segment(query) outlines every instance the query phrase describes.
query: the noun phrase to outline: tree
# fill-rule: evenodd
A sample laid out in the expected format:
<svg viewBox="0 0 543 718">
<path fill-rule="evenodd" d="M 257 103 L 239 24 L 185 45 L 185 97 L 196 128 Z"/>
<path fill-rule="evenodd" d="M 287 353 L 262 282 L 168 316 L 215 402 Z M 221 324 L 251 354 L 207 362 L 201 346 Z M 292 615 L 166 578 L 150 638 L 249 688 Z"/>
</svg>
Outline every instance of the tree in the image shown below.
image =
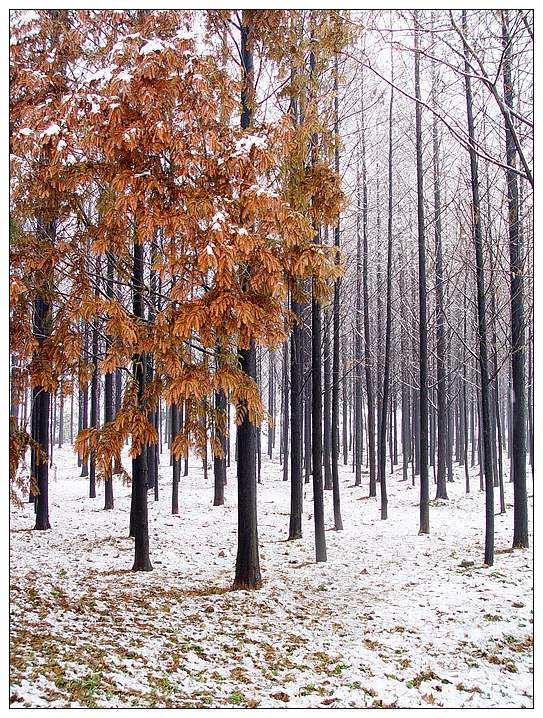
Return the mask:
<svg viewBox="0 0 543 718">
<path fill-rule="evenodd" d="M 420 517 L 419 534 L 430 533 L 429 520 L 428 442 L 428 361 L 427 316 L 426 259 L 424 205 L 422 140 L 421 108 L 420 102 L 420 31 L 418 14 L 416 10 L 414 14 L 415 28 L 414 36 L 415 48 L 415 95 L 417 102 L 415 109 L 416 127 L 417 206 L 418 265 L 419 275 L 418 282 L 419 304 L 419 400 L 418 404 L 420 416 L 419 452 L 420 456 Z"/>
<path fill-rule="evenodd" d="M 386 304 L 385 349 L 383 371 L 383 384 L 381 406 L 381 416 L 379 430 L 379 476 L 381 499 L 381 519 L 385 520 L 388 516 L 388 503 L 386 487 L 386 435 L 387 413 L 389 400 L 391 332 L 392 314 L 392 251 L 393 203 L 393 178 L 392 174 L 393 160 L 393 145 L 392 124 L 393 104 L 394 96 L 392 87 L 390 93 L 389 115 L 388 172 L 388 209 L 387 232 L 387 257 L 386 280 Z"/>
<path fill-rule="evenodd" d="M 444 295 L 442 236 L 440 169 L 440 157 L 439 132 L 437 119 L 434 115 L 432 123 L 433 177 L 434 193 L 434 230 L 435 252 L 436 296 L 436 380 L 437 402 L 437 476 L 436 499 L 448 499 L 447 490 L 446 471 L 448 439 L 446 370 L 445 372 L 446 350 Z M 437 91 L 437 78 L 433 76 L 434 104 L 437 105 L 436 95 Z"/>
<path fill-rule="evenodd" d="M 477 157 L 473 149 L 470 153 L 470 162 L 473 220 L 473 235 L 475 250 L 476 268 L 477 308 L 481 404 L 481 418 L 486 502 L 485 519 L 485 563 L 489 566 L 493 565 L 494 555 L 494 488 L 493 484 L 490 424 L 490 410 L 486 308 L 482 225 L 479 186 Z M 464 42 L 464 50 L 466 57 L 466 72 L 465 76 L 466 98 L 466 106 L 469 138 L 473 144 L 475 134 L 471 85 L 469 73 L 468 47 Z M 466 28 L 466 12 L 463 10 L 463 20 L 464 32 Z"/>
<path fill-rule="evenodd" d="M 519 230 L 518 187 L 515 169 L 518 145 L 509 110 L 505 115 L 506 158 L 508 167 L 506 171 L 508 207 L 510 275 L 511 339 L 511 359 L 512 389 L 514 398 L 512 410 L 512 428 L 513 449 L 512 468 L 514 487 L 514 524 L 513 547 L 528 547 L 528 513 L 526 483 L 526 421 L 525 356 L 523 250 Z M 509 32 L 508 12 L 504 9 L 501 13 L 502 24 L 504 101 L 507 108 L 513 108 L 513 90 L 511 66 L 511 38 Z"/>
</svg>

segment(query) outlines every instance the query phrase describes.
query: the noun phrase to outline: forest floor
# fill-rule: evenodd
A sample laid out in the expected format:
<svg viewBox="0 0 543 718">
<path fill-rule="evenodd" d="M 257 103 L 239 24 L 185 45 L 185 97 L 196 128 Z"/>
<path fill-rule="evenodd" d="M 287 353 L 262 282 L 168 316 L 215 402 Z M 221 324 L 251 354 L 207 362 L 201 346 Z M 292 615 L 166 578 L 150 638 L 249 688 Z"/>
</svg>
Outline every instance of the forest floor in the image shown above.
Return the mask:
<svg viewBox="0 0 543 718">
<path fill-rule="evenodd" d="M 75 457 L 68 448 L 55 451 L 56 469 L 51 470 L 50 506 L 51 532 L 34 532 L 32 505 L 11 509 L 11 703 L 13 707 L 247 707 L 367 707 L 529 707 L 533 705 L 532 549 L 512 551 L 512 484 L 506 483 L 507 513 L 496 516 L 496 556 L 493 568 L 483 567 L 484 495 L 478 490 L 479 476 L 472 470 L 472 493 L 465 496 L 461 468 L 454 483 L 448 483 L 449 501 L 430 502 L 431 535 L 418 536 L 418 488 L 401 481 L 401 471 L 388 478 L 389 519 L 380 521 L 379 498 L 368 498 L 367 474 L 358 488 L 348 467 L 341 468 L 343 532 L 332 530 L 331 492 L 326 492 L 328 563 L 314 563 L 312 485 L 305 485 L 304 538 L 288 543 L 290 484 L 282 482 L 279 463 L 264 461 L 259 496 L 259 536 L 263 588 L 253 592 L 231 592 L 236 552 L 236 484 L 233 466 L 229 473 L 225 507 L 212 507 L 212 469 L 205 484 L 200 461 L 194 459 L 180 486 L 180 516 L 170 515 L 171 471 L 166 453 L 162 456 L 160 502 L 149 501 L 152 573 L 132 573 L 133 540 L 128 538 L 129 488 L 115 481 L 115 510 L 103 511 L 103 486 L 98 486 L 98 499 L 86 499 L 87 479 L 80 479 Z M 533 491 L 529 473 L 530 506 Z"/>
</svg>

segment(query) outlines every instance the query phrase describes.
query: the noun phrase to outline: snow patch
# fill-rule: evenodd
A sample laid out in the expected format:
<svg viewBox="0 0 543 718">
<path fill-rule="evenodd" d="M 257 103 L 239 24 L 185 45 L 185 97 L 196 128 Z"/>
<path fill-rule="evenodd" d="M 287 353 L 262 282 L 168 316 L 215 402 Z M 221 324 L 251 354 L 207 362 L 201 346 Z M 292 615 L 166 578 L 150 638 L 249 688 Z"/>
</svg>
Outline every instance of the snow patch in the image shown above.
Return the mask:
<svg viewBox="0 0 543 718">
<path fill-rule="evenodd" d="M 133 79 L 133 75 L 130 73 L 125 71 L 121 71 L 117 76 L 116 79 L 128 83 Z"/>
<path fill-rule="evenodd" d="M 141 55 L 145 55 L 149 54 L 153 52 L 162 52 L 165 48 L 164 44 L 159 40 L 150 40 L 140 49 L 139 54 Z"/>
<path fill-rule="evenodd" d="M 53 123 L 45 130 L 41 133 L 41 137 L 48 136 L 52 136 L 59 133 L 61 129 L 59 125 L 55 123 Z"/>
<path fill-rule="evenodd" d="M 267 141 L 265 138 L 255 135 L 248 135 L 239 139 L 236 143 L 234 156 L 246 155 L 250 153 L 251 149 L 254 147 L 257 149 L 267 149 Z"/>
</svg>

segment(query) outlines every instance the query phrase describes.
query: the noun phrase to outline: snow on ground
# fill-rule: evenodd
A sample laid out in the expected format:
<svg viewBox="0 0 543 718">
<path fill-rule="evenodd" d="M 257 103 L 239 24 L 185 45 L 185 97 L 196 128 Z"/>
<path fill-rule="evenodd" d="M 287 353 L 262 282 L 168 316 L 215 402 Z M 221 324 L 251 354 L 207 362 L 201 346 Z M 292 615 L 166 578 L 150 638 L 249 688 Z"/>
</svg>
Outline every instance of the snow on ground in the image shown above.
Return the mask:
<svg viewBox="0 0 543 718">
<path fill-rule="evenodd" d="M 80 479 L 74 456 L 68 448 L 55 451 L 56 475 L 51 482 L 51 532 L 33 532 L 32 505 L 11 510 L 11 700 L 13 707 L 94 707 L 159 706 L 362 707 L 367 706 L 532 707 L 532 550 L 509 551 L 512 537 L 512 484 L 506 483 L 507 514 L 496 516 L 496 559 L 493 568 L 483 567 L 484 495 L 478 491 L 478 474 L 472 469 L 473 494 L 465 496 L 460 471 L 455 482 L 447 485 L 450 501 L 431 502 L 431 536 L 418 536 L 418 488 L 400 481 L 401 472 L 389 477 L 389 520 L 379 520 L 379 498 L 367 498 L 367 474 L 362 487 L 355 487 L 348 467 L 341 468 L 343 532 L 332 531 L 331 492 L 326 492 L 328 563 L 314 564 L 311 484 L 305 486 L 304 538 L 287 542 L 290 495 L 277 462 L 264 461 L 259 497 L 259 535 L 263 588 L 253 592 L 231 592 L 236 551 L 236 468 L 229 469 L 225 507 L 212 507 L 212 470 L 205 484 L 200 461 L 194 459 L 180 486 L 180 516 L 170 515 L 171 471 L 167 454 L 162 455 L 160 502 L 149 501 L 152 573 L 132 573 L 133 541 L 128 536 L 129 488 L 115 481 L 115 510 L 103 511 L 103 486 L 96 499 L 86 499 L 87 479 Z"/>
</svg>

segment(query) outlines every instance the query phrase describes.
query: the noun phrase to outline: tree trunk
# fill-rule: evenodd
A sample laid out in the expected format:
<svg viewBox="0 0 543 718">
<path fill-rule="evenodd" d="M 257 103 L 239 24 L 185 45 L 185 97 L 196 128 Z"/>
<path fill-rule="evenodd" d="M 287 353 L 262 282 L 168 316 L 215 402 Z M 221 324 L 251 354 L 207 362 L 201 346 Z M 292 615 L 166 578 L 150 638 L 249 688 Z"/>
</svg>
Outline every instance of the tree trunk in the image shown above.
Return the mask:
<svg viewBox="0 0 543 718">
<path fill-rule="evenodd" d="M 292 298 L 291 307 L 295 320 L 291 336 L 290 388 L 291 412 L 291 495 L 289 533 L 288 540 L 294 540 L 302 537 L 303 491 L 302 460 L 302 397 L 303 365 L 302 344 L 303 340 L 301 323 L 301 305 Z"/>
<path fill-rule="evenodd" d="M 443 277 L 442 238 L 439 142 L 437 119 L 434 115 L 432 129 L 433 151 L 434 216 L 435 260 L 436 288 L 436 362 L 437 406 L 437 476 L 436 499 L 448 499 L 446 481 L 448 438 L 446 376 L 445 368 L 446 346 Z M 435 94 L 437 89 L 435 86 L 436 80 L 434 75 L 433 81 Z M 438 103 L 434 97 L 434 108 Z"/>
<path fill-rule="evenodd" d="M 216 506 L 224 505 L 224 489 L 226 482 L 226 433 L 227 411 L 227 399 L 225 391 L 221 390 L 215 393 L 215 406 L 217 414 L 217 421 L 215 426 L 216 438 L 219 442 L 222 450 L 222 456 L 214 455 L 214 498 L 213 505 Z"/>
<path fill-rule="evenodd" d="M 152 567 L 149 556 L 149 543 L 147 493 L 148 489 L 146 458 L 146 447 L 143 447 L 139 454 L 132 459 L 132 490 L 131 533 L 135 540 L 135 555 L 132 571 L 151 571 Z M 135 242 L 134 246 L 132 287 L 133 291 L 133 315 L 143 320 L 144 316 L 142 295 L 144 288 L 144 253 L 142 244 Z M 140 403 L 145 387 L 145 356 L 142 352 L 134 355 L 133 362 L 133 375 L 137 385 L 138 400 Z"/>
<path fill-rule="evenodd" d="M 332 383 L 329 332 L 329 313 L 325 312 L 324 320 L 323 353 L 323 375 L 324 381 L 323 424 L 324 428 L 323 445 L 324 490 L 332 490 L 332 471 L 331 464 L 332 442 L 332 427 L 331 404 Z"/>
<path fill-rule="evenodd" d="M 417 177 L 417 213 L 418 247 L 419 291 L 419 371 L 420 455 L 420 517 L 419 534 L 426 534 L 430 532 L 429 515 L 428 447 L 428 367 L 426 263 L 424 212 L 423 166 L 422 143 L 421 105 L 417 101 L 416 108 L 416 155 Z M 420 101 L 420 68 L 419 29 L 418 12 L 415 10 L 415 97 Z"/>
<path fill-rule="evenodd" d="M 260 587 L 262 583 L 259 561 L 257 519 L 256 450 L 256 427 L 249 421 L 248 412 L 244 411 L 242 421 L 237 430 L 237 444 L 238 454 L 237 469 L 238 491 L 238 540 L 235 575 L 233 589 L 255 589 Z M 253 43 L 253 30 L 249 20 L 249 11 L 242 10 L 241 37 L 242 85 L 241 100 L 242 104 L 241 129 L 247 129 L 252 126 L 254 102 L 254 70 L 252 49 Z M 256 381 L 256 349 L 252 339 L 247 349 L 238 349 L 241 369 L 251 380 Z"/>
<path fill-rule="evenodd" d="M 58 428 L 58 448 L 62 448 L 64 441 L 64 383 L 61 379 L 59 391 L 59 405 Z"/>
<path fill-rule="evenodd" d="M 514 505 L 514 520 L 513 547 L 525 548 L 529 546 L 528 527 L 528 507 L 526 485 L 526 408 L 525 383 L 525 339 L 524 316 L 524 278 L 523 251 L 519 229 L 519 210 L 517 176 L 515 171 L 517 156 L 516 146 L 510 125 L 506 122 L 506 156 L 508 168 L 506 172 L 509 215 L 510 296 L 511 314 L 511 342 L 512 352 L 511 365 L 513 401 L 512 414 L 512 450 Z M 511 65 L 511 39 L 509 31 L 508 10 L 502 10 L 503 71 L 504 99 L 506 107 L 513 108 L 513 91 Z"/>
<path fill-rule="evenodd" d="M 95 317 L 92 327 L 92 355 L 93 373 L 91 381 L 90 420 L 90 425 L 93 429 L 98 427 L 98 404 L 99 400 L 98 396 L 99 384 L 98 353 L 99 349 L 99 336 L 97 323 L 98 321 Z M 89 498 L 96 498 L 96 462 L 94 453 L 91 453 L 90 460 L 89 485 Z M 101 272 L 100 257 L 97 257 L 96 264 L 96 273 L 97 277 L 96 284 L 95 296 L 99 297 L 99 279 Z"/>
<path fill-rule="evenodd" d="M 341 284 L 338 278 L 334 283 L 333 316 L 332 384 L 331 428 L 332 454 L 331 460 L 333 499 L 334 525 L 336 532 L 343 529 L 340 498 L 339 473 L 338 469 L 339 459 L 339 393 L 340 371 L 340 296 Z M 339 177 L 339 129 L 338 56 L 335 52 L 334 59 L 334 117 L 335 151 L 334 156 L 336 173 Z M 334 245 L 336 250 L 335 259 L 338 264 L 340 260 L 340 218 L 334 229 Z"/>
<path fill-rule="evenodd" d="M 173 457 L 172 488 L 172 515 L 179 515 L 179 488 L 180 476 L 181 460 Z M 173 403 L 171 407 L 171 439 L 172 443 L 179 430 L 179 408 L 177 403 Z"/>
<path fill-rule="evenodd" d="M 104 384 L 104 423 L 107 424 L 114 420 L 113 389 L 113 372 L 105 373 Z M 110 460 L 105 476 L 105 486 L 104 484 L 105 497 L 104 510 L 110 510 L 114 508 L 112 472 L 112 463 Z M 114 296 L 113 286 L 114 274 L 114 259 L 111 253 L 107 251 L 106 255 L 107 263 L 106 291 L 108 298 L 112 299 Z M 107 337 L 106 352 L 111 340 Z"/>
<path fill-rule="evenodd" d="M 36 519 L 34 529 L 39 530 L 45 530 L 50 529 L 48 497 L 48 470 L 50 401 L 51 394 L 41 386 L 34 387 L 33 414 L 35 437 L 39 450 L 35 458 L 36 494 L 34 499 Z M 33 303 L 33 334 L 40 346 L 51 332 L 52 312 L 52 306 L 45 298 L 49 292 L 53 277 L 48 273 L 37 277 L 37 294 Z M 56 221 L 47 222 L 41 217 L 37 218 L 37 235 L 38 241 L 43 243 L 54 242 L 56 238 Z"/>
<path fill-rule="evenodd" d="M 474 239 L 476 260 L 477 307 L 479 342 L 479 356 L 481 391 L 481 424 L 483 443 L 483 449 L 486 501 L 485 522 L 485 553 L 484 560 L 486 565 L 493 566 L 494 554 L 494 491 L 492 469 L 488 364 L 485 285 L 484 274 L 483 236 L 482 231 L 477 158 L 474 148 L 475 144 L 475 134 L 472 103 L 471 81 L 469 70 L 468 48 L 464 43 L 466 98 L 466 104 L 468 123 L 468 130 L 470 141 L 470 161 Z M 466 12 L 464 9 L 462 16 L 464 31 L 466 31 Z"/>
<path fill-rule="evenodd" d="M 81 391 L 81 405 L 80 430 L 88 429 L 88 383 L 86 380 L 83 388 Z M 88 361 L 88 356 L 89 352 L 88 348 L 89 340 L 89 327 L 87 322 L 85 322 L 83 337 L 83 355 L 86 361 Z M 88 460 L 84 460 L 81 464 L 81 477 L 87 477 L 89 474 Z"/>
<path fill-rule="evenodd" d="M 370 332 L 370 315 L 368 273 L 368 199 L 366 161 L 365 127 L 364 114 L 364 103 L 362 100 L 361 109 L 361 141 L 362 163 L 362 218 L 363 240 L 363 264 L 362 268 L 363 278 L 363 312 L 364 334 L 364 358 L 366 385 L 367 407 L 367 430 L 368 442 L 367 446 L 369 467 L 369 496 L 376 496 L 376 466 L 375 443 L 375 408 L 372 375 L 372 366 L 370 346 L 371 339 Z M 362 84 L 362 98 L 364 93 Z"/>
<path fill-rule="evenodd" d="M 379 473 L 381 504 L 381 519 L 386 520 L 388 516 L 388 503 L 386 481 L 386 440 L 387 410 L 389 402 L 390 362 L 391 329 L 392 315 L 392 222 L 393 180 L 392 176 L 393 158 L 392 118 L 394 93 L 391 87 L 389 109 L 389 129 L 388 164 L 388 209 L 387 232 L 387 257 L 386 280 L 386 315 L 385 338 L 385 354 L 384 358 L 380 430 L 379 441 L 380 445 L 379 456 Z M 391 49 L 391 63 L 392 61 L 392 47 Z"/>
</svg>

